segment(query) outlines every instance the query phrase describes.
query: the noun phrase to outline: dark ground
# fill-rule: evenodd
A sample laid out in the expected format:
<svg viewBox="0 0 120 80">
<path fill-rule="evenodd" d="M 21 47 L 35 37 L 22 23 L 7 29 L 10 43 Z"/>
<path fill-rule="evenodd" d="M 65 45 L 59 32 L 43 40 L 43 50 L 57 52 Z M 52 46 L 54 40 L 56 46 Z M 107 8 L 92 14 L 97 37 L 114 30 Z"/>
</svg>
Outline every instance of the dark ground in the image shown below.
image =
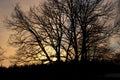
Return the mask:
<svg viewBox="0 0 120 80">
<path fill-rule="evenodd" d="M 82 63 L 70 62 L 68 63 L 62 62 L 58 64 L 59 63 L 57 63 L 41 65 L 35 65 L 20 67 L 14 66 L 7 69 L 8 68 L 2 68 L 1 66 L 0 71 L 0 80 L 116 80 L 116 79 L 120 80 L 120 65 L 111 63 L 109 62 L 92 62 Z"/>
</svg>

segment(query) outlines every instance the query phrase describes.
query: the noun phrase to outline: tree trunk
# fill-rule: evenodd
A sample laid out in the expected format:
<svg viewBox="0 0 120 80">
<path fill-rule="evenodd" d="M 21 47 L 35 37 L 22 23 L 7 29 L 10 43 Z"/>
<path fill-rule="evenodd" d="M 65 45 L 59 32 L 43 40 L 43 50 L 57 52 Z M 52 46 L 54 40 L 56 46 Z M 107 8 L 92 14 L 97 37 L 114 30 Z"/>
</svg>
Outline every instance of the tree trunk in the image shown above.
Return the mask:
<svg viewBox="0 0 120 80">
<path fill-rule="evenodd" d="M 82 43 L 81 56 L 81 60 L 82 62 L 86 62 L 87 60 L 87 55 L 86 42 L 86 30 L 84 25 L 83 27 L 82 32 L 83 40 L 82 38 Z"/>
<path fill-rule="evenodd" d="M 60 54 L 61 41 L 61 37 L 58 37 L 58 44 L 56 52 L 57 50 L 56 58 L 57 56 L 57 62 L 60 62 L 61 61 Z"/>
</svg>

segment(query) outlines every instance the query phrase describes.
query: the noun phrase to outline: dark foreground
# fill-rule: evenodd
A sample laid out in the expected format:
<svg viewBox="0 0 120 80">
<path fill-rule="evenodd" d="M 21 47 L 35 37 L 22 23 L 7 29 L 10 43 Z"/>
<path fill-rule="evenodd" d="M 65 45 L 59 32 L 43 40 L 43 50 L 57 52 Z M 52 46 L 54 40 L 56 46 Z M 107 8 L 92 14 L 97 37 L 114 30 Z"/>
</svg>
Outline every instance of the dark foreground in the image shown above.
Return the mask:
<svg viewBox="0 0 120 80">
<path fill-rule="evenodd" d="M 120 80 L 120 65 L 106 62 L 90 62 L 84 63 L 68 62 L 70 63 L 60 62 L 62 63 L 57 63 L 42 65 L 35 65 L 20 67 L 16 67 L 16 66 L 8 68 L 9 69 L 5 68 L 0 68 L 0 80 L 116 80 L 116 79 Z"/>
</svg>

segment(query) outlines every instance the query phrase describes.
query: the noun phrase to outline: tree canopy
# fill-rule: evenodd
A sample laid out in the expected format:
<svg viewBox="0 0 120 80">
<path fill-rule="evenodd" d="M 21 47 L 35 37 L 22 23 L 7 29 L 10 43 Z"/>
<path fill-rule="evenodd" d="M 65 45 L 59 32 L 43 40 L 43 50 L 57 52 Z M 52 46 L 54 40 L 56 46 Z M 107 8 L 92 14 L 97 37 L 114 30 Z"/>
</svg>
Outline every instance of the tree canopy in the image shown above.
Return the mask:
<svg viewBox="0 0 120 80">
<path fill-rule="evenodd" d="M 32 7 L 30 8 L 28 13 L 25 13 L 20 7 L 18 3 L 15 7 L 12 16 L 11 14 L 11 19 L 7 19 L 7 24 L 9 25 L 6 27 L 16 32 L 10 36 L 9 43 L 12 45 L 19 48 L 18 49 L 16 59 L 17 59 L 17 63 L 36 62 L 44 63 L 48 62 L 59 61 L 57 62 L 64 61 L 69 61 L 73 60 L 78 61 L 82 61 L 84 62 L 90 60 L 98 59 L 100 60 L 104 54 L 109 52 L 108 41 L 108 39 L 119 31 L 119 27 L 118 24 L 114 24 L 114 22 L 112 26 L 110 22 L 115 16 L 114 11 L 115 5 L 114 3 L 109 1 L 105 3 L 105 0 L 46 0 L 42 6 L 40 5 L 36 7 Z"/>
</svg>

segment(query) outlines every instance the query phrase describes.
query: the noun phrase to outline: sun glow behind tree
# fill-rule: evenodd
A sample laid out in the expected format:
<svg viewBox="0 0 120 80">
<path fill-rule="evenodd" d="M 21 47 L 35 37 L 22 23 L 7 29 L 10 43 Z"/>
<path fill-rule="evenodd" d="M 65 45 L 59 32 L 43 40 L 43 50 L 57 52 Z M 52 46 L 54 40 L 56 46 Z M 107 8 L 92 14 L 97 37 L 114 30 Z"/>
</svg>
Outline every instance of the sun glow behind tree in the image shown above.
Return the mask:
<svg viewBox="0 0 120 80">
<path fill-rule="evenodd" d="M 82 62 L 89 60 L 98 59 L 103 55 L 109 50 L 107 45 L 106 45 L 108 40 L 110 36 L 115 34 L 119 28 L 117 25 L 114 25 L 108 24 L 109 22 L 113 17 L 114 4 L 110 2 L 109 1 L 103 4 L 104 0 L 53 0 L 49 0 L 46 2 L 41 6 L 30 8 L 29 12 L 27 14 L 23 12 L 19 6 L 20 5 L 16 5 L 14 12 L 11 19 L 7 20 L 8 25 L 8 29 L 9 28 L 16 32 L 10 40 L 11 42 L 12 40 L 11 45 L 20 47 L 19 48 L 17 54 L 17 61 L 25 62 L 34 61 L 34 60 L 40 62 L 38 63 L 43 63 L 57 61 L 59 62 L 64 60 L 65 61 L 69 61 L 73 60 L 78 61 L 84 61 Z M 105 46 L 100 46 L 101 44 Z"/>
</svg>

